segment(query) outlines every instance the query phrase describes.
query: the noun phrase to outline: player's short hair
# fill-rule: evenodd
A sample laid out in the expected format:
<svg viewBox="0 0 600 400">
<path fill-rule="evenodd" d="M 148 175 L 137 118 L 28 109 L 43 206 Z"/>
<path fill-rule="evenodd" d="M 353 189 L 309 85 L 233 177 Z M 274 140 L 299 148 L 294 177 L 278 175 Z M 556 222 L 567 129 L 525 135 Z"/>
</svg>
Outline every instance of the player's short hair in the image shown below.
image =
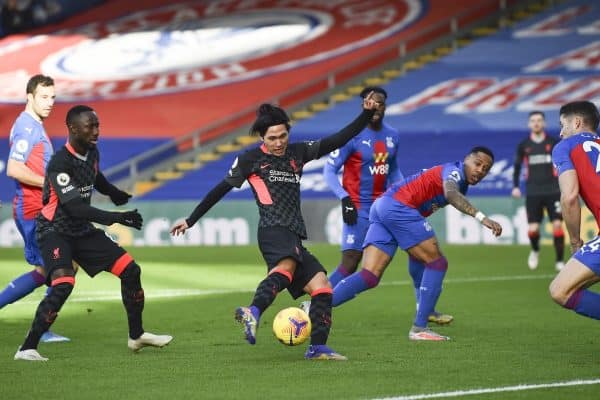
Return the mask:
<svg viewBox="0 0 600 400">
<path fill-rule="evenodd" d="M 363 89 L 360 94 L 360 97 L 365 98 L 367 97 L 370 92 L 379 93 L 383 95 L 386 100 L 388 96 L 386 91 L 383 88 L 375 86 L 368 86 Z"/>
<path fill-rule="evenodd" d="M 493 163 L 495 158 L 493 153 L 492 150 L 487 147 L 483 146 L 475 146 L 470 150 L 469 155 L 479 153 L 483 153 L 487 155 L 492 159 L 492 163 Z"/>
<path fill-rule="evenodd" d="M 86 105 L 77 105 L 73 107 L 67 112 L 66 119 L 66 125 L 68 126 L 73 124 L 79 117 L 82 113 L 87 112 L 94 112 L 94 109 Z"/>
<path fill-rule="evenodd" d="M 540 115 L 545 121 L 545 113 L 542 111 L 538 110 L 534 110 L 530 112 L 529 111 L 528 118 L 535 115 Z"/>
<path fill-rule="evenodd" d="M 250 129 L 250 134 L 252 135 L 264 137 L 269 127 L 284 124 L 289 132 L 290 126 L 290 120 L 285 111 L 281 108 L 271 104 L 263 103 L 259 107 L 256 113 L 257 117 Z"/>
<path fill-rule="evenodd" d="M 49 76 L 44 75 L 40 74 L 36 74 L 30 78 L 27 84 L 26 89 L 26 94 L 35 94 L 35 90 L 36 90 L 38 86 L 48 87 L 50 86 L 54 86 L 54 79 Z"/>
<path fill-rule="evenodd" d="M 570 117 L 575 115 L 580 116 L 583 120 L 583 122 L 586 126 L 591 128 L 595 131 L 597 131 L 600 120 L 600 115 L 598 109 L 595 104 L 589 101 L 576 101 L 565 104 L 561 107 L 559 111 L 560 116 Z"/>
</svg>

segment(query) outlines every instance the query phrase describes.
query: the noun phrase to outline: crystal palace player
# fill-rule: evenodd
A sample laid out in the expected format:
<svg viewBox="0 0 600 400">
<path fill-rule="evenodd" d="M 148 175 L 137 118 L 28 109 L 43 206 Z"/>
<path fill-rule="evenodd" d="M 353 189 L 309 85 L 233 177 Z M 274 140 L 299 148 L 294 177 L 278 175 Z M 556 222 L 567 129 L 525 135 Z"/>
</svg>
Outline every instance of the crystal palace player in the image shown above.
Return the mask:
<svg viewBox="0 0 600 400">
<path fill-rule="evenodd" d="M 42 258 L 35 239 L 35 218 L 42 208 L 42 190 L 46 166 L 53 152 L 52 145 L 44 129 L 43 122 L 51 113 L 56 98 L 54 82 L 51 77 L 39 74 L 31 77 L 26 86 L 26 92 L 27 100 L 25 109 L 16 120 L 11 130 L 10 139 L 10 150 L 7 166 L 7 175 L 15 180 L 16 191 L 13 203 L 13 214 L 16 225 L 24 241 L 24 250 L 26 262 L 34 267 L 32 270 L 12 280 L 0 294 L 0 309 L 26 296 L 38 287 L 42 286 L 45 281 Z M 57 342 L 70 341 L 65 337 L 49 331 L 42 336 L 42 342 Z"/>
<path fill-rule="evenodd" d="M 261 135 L 262 146 L 241 154 L 234 162 L 226 178 L 210 191 L 187 219 L 176 222 L 170 232 L 175 235 L 185 232 L 217 202 L 234 187 L 240 187 L 246 179 L 251 185 L 259 210 L 258 244 L 269 270 L 268 276 L 257 287 L 253 301 L 249 307 L 239 307 L 235 313 L 236 320 L 243 324 L 246 340 L 251 344 L 255 344 L 259 318 L 282 290 L 287 289 L 293 297 L 297 298 L 306 292 L 312 297 L 309 315 L 312 323 L 311 344 L 305 355 L 308 359 L 346 360 L 326 345 L 331 323 L 331 312 L 332 290 L 322 265 L 301 243 L 306 237 L 306 231 L 300 208 L 300 181 L 304 165 L 311 160 L 317 159 L 343 145 L 363 130 L 372 116 L 376 103 L 371 92 L 363 101 L 363 111 L 354 121 L 337 133 L 314 142 L 289 143 L 289 119 L 283 109 L 267 104 L 261 105 L 257 113 L 257 118 L 251 129 L 251 133 Z"/>
<path fill-rule="evenodd" d="M 487 175 L 493 163 L 493 153 L 485 147 L 474 147 L 463 161 L 439 165 L 416 174 L 392 185 L 383 195 L 374 202 L 370 212 L 370 225 L 364 242 L 363 269 L 344 279 L 334 288 L 333 305 L 337 306 L 353 298 L 359 293 L 377 286 L 386 268 L 391 261 L 398 247 L 402 248 L 412 257 L 425 266 L 421 282 L 416 316 L 409 334 L 410 340 L 448 340 L 448 337 L 437 334 L 427 328 L 428 317 L 434 309 L 442 289 L 442 284 L 448 265 L 446 258 L 442 255 L 432 227 L 425 218 L 437 210 L 450 204 L 463 213 L 473 216 L 497 236 L 501 234 L 502 227 L 471 205 L 464 195 L 467 191 L 469 185 L 475 185 Z"/>
<path fill-rule="evenodd" d="M 528 265 L 531 270 L 537 268 L 539 260 L 540 225 L 545 209 L 553 226 L 554 245 L 556 254 L 556 261 L 555 266 L 558 271 L 563 267 L 564 245 L 564 233 L 562 227 L 562 216 L 560 210 L 560 193 L 557 176 L 553 167 L 551 158 L 552 150 L 558 140 L 544 132 L 544 114 L 540 111 L 532 111 L 529 115 L 528 125 L 531 131 L 529 137 L 520 143 L 516 152 L 514 167 L 512 196 L 518 198 L 522 196 L 519 187 L 519 182 L 522 162 L 526 164 L 527 168 L 526 187 L 526 209 L 529 226 L 528 233 L 532 249 L 528 258 Z"/>
<path fill-rule="evenodd" d="M 43 208 L 37 218 L 36 235 L 46 270 L 47 281 L 51 283 L 52 289 L 38 306 L 32 326 L 23 344 L 14 356 L 16 360 L 47 361 L 36 351 L 41 336 L 51 325 L 73 289 L 75 283 L 73 259 L 92 277 L 102 271 L 109 271 L 120 278 L 122 299 L 127 313 L 129 328 L 128 347 L 136 352 L 145 346 L 162 347 L 171 341 L 173 337 L 166 335 L 154 335 L 143 330 L 142 323 L 142 313 L 144 305 L 144 295 L 140 279 L 140 268 L 129 254 L 102 231 L 94 227 L 91 222 L 109 225 L 116 223 L 140 229 L 142 225 L 142 217 L 137 211 L 113 212 L 101 210 L 90 205 L 93 188 L 104 194 L 109 195 L 115 204 L 125 204 L 130 196 L 109 183 L 98 169 L 99 155 L 96 145 L 99 134 L 99 122 L 95 112 L 88 106 L 75 106 L 69 110 L 66 119 L 69 135 L 68 142 L 49 160 L 43 191 Z"/>
<path fill-rule="evenodd" d="M 366 87 L 360 95 L 363 99 L 370 92 L 374 92 L 374 99 L 378 102 L 378 106 L 368 126 L 357 136 L 341 148 L 333 151 L 324 167 L 323 173 L 328 185 L 341 201 L 343 221 L 342 239 L 341 243 L 342 257 L 340 264 L 329 277 L 330 283 L 334 287 L 344 278 L 355 272 L 362 257 L 363 242 L 369 226 L 369 212 L 374 200 L 381 196 L 389 185 L 404 178 L 398 164 L 399 132 L 383 121 L 385 114 L 385 103 L 387 99 L 387 92 L 379 87 Z M 409 272 L 413 280 L 416 297 L 418 298 L 420 283 L 424 269 L 423 265 L 413 258 L 409 257 Z M 430 321 L 440 324 L 448 324 L 453 320 L 453 316 L 435 312 L 429 317 Z M 344 168 L 341 184 L 337 175 L 342 166 Z M 302 302 L 302 308 L 307 308 L 307 302 Z"/>
<path fill-rule="evenodd" d="M 587 101 L 577 101 L 563 105 L 559 111 L 562 141 L 555 146 L 552 157 L 559 175 L 562 211 L 570 238 L 573 255 L 551 283 L 550 288 L 551 297 L 559 304 L 580 314 L 595 319 L 600 319 L 600 294 L 588 289 L 591 285 L 600 281 L 600 235 L 584 244 L 580 236 L 581 208 L 579 197 L 581 197 L 593 215 L 598 225 L 600 220 L 600 138 L 596 133 L 600 119 L 600 115 L 595 105 Z"/>
</svg>

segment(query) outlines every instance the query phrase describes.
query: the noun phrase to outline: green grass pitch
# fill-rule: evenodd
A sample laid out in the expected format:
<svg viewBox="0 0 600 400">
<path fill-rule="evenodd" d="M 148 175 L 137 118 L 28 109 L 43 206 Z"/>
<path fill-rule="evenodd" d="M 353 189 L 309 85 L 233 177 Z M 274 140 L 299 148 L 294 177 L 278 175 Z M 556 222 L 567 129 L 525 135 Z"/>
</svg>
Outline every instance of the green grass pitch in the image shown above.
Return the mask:
<svg viewBox="0 0 600 400">
<path fill-rule="evenodd" d="M 437 329 L 453 339 L 443 343 L 415 343 L 407 340 L 415 306 L 404 253 L 398 253 L 379 287 L 334 310 L 330 346 L 350 358 L 348 362 L 319 362 L 303 360 L 304 345 L 292 348 L 279 344 L 271 333 L 271 319 L 280 308 L 299 304 L 283 292 L 262 318 L 255 347 L 247 344 L 232 315 L 236 306 L 249 304 L 254 289 L 267 271 L 256 247 L 216 248 L 130 248 L 143 269 L 142 280 L 146 292 L 145 327 L 149 332 L 173 334 L 174 342 L 164 349 L 145 349 L 134 355 L 126 347 L 127 331 L 124 311 L 119 299 L 119 280 L 106 273 L 92 280 L 80 272 L 73 294 L 62 310 L 53 329 L 72 338 L 72 343 L 40 344 L 40 353 L 50 358 L 48 363 L 13 362 L 12 358 L 30 324 L 36 306 L 44 292 L 41 288 L 25 299 L 0 310 L 0 399 L 60 398 L 67 399 L 361 399 L 531 384 L 600 378 L 599 322 L 576 315 L 553 304 L 546 289 L 554 273 L 551 248 L 543 248 L 540 268 L 532 272 L 526 268 L 527 247 L 444 246 L 450 267 L 438 309 L 456 316 L 452 325 Z M 599 385 L 590 385 L 467 396 L 471 399 L 598 399 Z M 26 269 L 19 248 L 0 250 L 0 286 Z M 331 245 L 308 246 L 329 270 L 338 263 L 339 249 Z"/>
</svg>

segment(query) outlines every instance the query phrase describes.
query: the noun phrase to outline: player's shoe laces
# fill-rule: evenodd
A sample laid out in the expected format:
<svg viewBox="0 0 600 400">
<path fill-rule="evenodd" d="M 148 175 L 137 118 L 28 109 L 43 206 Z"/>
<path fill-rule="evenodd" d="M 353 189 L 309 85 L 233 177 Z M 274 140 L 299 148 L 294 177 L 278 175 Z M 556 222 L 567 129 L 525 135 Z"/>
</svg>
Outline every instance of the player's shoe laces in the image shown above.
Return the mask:
<svg viewBox="0 0 600 400">
<path fill-rule="evenodd" d="M 309 314 L 311 304 L 311 301 L 309 300 L 305 300 L 307 301 L 302 301 L 299 306 L 308 316 Z"/>
<path fill-rule="evenodd" d="M 445 325 L 449 324 L 453 321 L 454 317 L 452 315 L 436 312 L 435 311 L 429 315 L 428 320 L 430 322 L 440 325 Z"/>
<path fill-rule="evenodd" d="M 41 342 L 46 343 L 47 343 L 70 342 L 71 340 L 67 337 L 60 335 L 57 334 L 51 331 L 46 331 L 41 337 Z"/>
<path fill-rule="evenodd" d="M 259 316 L 255 316 L 252 311 L 249 307 L 238 307 L 235 311 L 235 320 L 243 325 L 245 337 L 249 344 L 254 345 L 256 342 L 256 333 L 258 325 Z"/>
<path fill-rule="evenodd" d="M 538 267 L 539 259 L 539 252 L 531 250 L 528 257 L 528 265 L 529 269 L 533 270 L 537 268 Z"/>
<path fill-rule="evenodd" d="M 316 360 L 331 360 L 344 361 L 348 358 L 336 352 L 327 346 L 325 345 L 310 345 L 305 354 L 305 359 Z"/>
<path fill-rule="evenodd" d="M 156 335 L 148 332 L 144 332 L 139 338 L 135 339 L 128 338 L 128 346 L 132 351 L 137 352 L 144 347 L 152 346 L 153 347 L 159 347 L 161 348 L 169 344 L 173 339 L 173 337 L 169 335 Z"/>
<path fill-rule="evenodd" d="M 409 339 L 415 341 L 446 341 L 451 339 L 446 336 L 441 335 L 435 332 L 428 328 L 423 328 L 413 327 L 409 332 Z"/>
<path fill-rule="evenodd" d="M 37 361 L 48 361 L 48 358 L 41 356 L 37 350 L 35 349 L 20 350 L 20 347 L 19 349 L 14 356 L 14 360 Z"/>
<path fill-rule="evenodd" d="M 564 262 L 560 261 L 557 261 L 555 265 L 555 269 L 558 271 L 561 271 L 564 267 L 565 266 Z"/>
</svg>

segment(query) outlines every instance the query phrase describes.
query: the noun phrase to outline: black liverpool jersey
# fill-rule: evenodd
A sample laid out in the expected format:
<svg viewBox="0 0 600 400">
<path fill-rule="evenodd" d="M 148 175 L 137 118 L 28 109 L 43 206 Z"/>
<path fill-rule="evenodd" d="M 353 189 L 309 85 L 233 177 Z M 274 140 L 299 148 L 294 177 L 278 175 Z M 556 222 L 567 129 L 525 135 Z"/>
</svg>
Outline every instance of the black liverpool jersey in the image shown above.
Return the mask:
<svg viewBox="0 0 600 400">
<path fill-rule="evenodd" d="M 301 214 L 300 201 L 300 181 L 304 165 L 309 161 L 317 158 L 320 141 L 289 144 L 285 154 L 281 156 L 276 156 L 268 153 L 264 145 L 241 154 L 234 162 L 225 179 L 231 186 L 240 187 L 246 179 L 251 186 L 259 209 L 259 227 L 284 226 L 302 238 L 306 238 L 306 228 Z"/>
<path fill-rule="evenodd" d="M 558 184 L 557 175 L 552 162 L 552 149 L 559 139 L 545 134 L 543 141 L 539 142 L 532 140 L 531 136 L 521 142 L 516 150 L 513 179 L 514 188 L 519 186 L 519 177 L 521 169 L 521 165 L 524 163 L 527 169 L 525 177 L 526 181 L 526 193 L 528 196 L 535 195 L 540 195 L 555 194 L 560 192 Z"/>
<path fill-rule="evenodd" d="M 51 157 L 47 167 L 43 191 L 43 208 L 37 219 L 37 232 L 38 236 L 50 231 L 74 237 L 80 237 L 92 232 L 95 228 L 88 220 L 70 216 L 64 209 L 63 204 L 80 196 L 86 203 L 91 204 L 91 196 L 98 171 L 99 155 L 97 148 L 89 150 L 86 156 L 82 156 L 75 151 L 71 145 L 67 143 Z"/>
</svg>

